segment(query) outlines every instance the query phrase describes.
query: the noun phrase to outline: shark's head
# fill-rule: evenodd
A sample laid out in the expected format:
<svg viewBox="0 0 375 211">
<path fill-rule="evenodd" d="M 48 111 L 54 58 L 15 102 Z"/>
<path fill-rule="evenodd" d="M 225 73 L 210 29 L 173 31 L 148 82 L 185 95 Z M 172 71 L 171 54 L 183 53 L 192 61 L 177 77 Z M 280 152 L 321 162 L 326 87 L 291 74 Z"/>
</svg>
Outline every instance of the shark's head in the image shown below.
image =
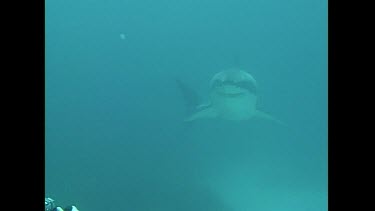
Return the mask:
<svg viewBox="0 0 375 211">
<path fill-rule="evenodd" d="M 247 95 L 256 95 L 257 87 L 255 79 L 248 73 L 240 69 L 230 69 L 218 73 L 213 77 L 210 84 L 211 92 L 226 98 L 235 98 Z"/>
<path fill-rule="evenodd" d="M 234 119 L 234 120 L 251 118 L 250 117 L 255 114 L 257 97 L 256 95 L 257 91 L 257 85 L 255 79 L 248 73 L 240 69 L 230 69 L 217 73 L 212 79 L 210 84 L 211 92 L 210 90 L 211 101 L 212 105 L 219 111 L 218 115 L 225 119 Z"/>
<path fill-rule="evenodd" d="M 254 117 L 259 117 L 275 121 L 281 124 L 285 125 L 285 124 L 266 113 L 261 111 L 256 108 L 257 98 L 257 83 L 251 75 L 243 70 L 239 69 L 228 69 L 215 74 L 210 83 L 210 99 L 209 103 L 200 105 L 195 108 L 195 112 L 184 120 L 187 122 L 202 118 L 218 118 L 228 120 L 247 120 Z M 191 102 L 197 102 L 196 95 L 181 82 L 178 80 L 179 88 L 183 91 L 185 98 L 189 98 Z M 189 105 L 195 105 L 193 104 L 189 103 Z"/>
</svg>

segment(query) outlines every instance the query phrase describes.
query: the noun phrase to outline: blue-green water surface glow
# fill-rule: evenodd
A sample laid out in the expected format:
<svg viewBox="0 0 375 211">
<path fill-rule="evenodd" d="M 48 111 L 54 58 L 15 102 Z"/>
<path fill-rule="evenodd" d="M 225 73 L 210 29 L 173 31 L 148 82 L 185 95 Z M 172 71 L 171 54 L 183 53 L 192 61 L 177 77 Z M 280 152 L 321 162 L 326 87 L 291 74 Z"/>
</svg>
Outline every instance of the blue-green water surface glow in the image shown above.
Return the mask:
<svg viewBox="0 0 375 211">
<path fill-rule="evenodd" d="M 46 194 L 63 207 L 74 203 L 80 211 L 303 211 L 327 211 L 327 0 L 109 0 L 68 0 L 60 1 L 46 0 L 46 7 L 46 177 Z M 193 88 L 207 101 L 211 76 L 218 72 L 231 67 L 242 68 L 251 73 L 258 82 L 259 108 L 286 122 L 287 128 L 265 120 L 229 121 L 214 119 L 203 119 L 187 125 L 182 120 L 186 117 L 183 99 L 174 81 L 177 77 Z"/>
</svg>

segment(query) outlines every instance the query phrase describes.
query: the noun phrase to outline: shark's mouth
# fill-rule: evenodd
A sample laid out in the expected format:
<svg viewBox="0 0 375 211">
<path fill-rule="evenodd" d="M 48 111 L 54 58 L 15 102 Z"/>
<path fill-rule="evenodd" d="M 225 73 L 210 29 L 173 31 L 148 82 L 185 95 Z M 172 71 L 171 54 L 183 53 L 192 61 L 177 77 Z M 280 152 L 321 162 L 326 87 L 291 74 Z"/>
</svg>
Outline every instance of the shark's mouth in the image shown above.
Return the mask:
<svg viewBox="0 0 375 211">
<path fill-rule="evenodd" d="M 232 93 L 222 92 L 218 91 L 217 93 L 222 96 L 232 98 L 239 97 L 245 95 L 245 93 L 243 92 L 236 93 Z"/>
<path fill-rule="evenodd" d="M 241 81 L 237 82 L 233 81 L 223 81 L 217 80 L 212 84 L 212 88 L 216 90 L 217 93 L 223 96 L 230 97 L 237 97 L 246 94 L 246 91 L 253 94 L 256 94 L 256 88 L 255 84 L 249 81 Z"/>
</svg>

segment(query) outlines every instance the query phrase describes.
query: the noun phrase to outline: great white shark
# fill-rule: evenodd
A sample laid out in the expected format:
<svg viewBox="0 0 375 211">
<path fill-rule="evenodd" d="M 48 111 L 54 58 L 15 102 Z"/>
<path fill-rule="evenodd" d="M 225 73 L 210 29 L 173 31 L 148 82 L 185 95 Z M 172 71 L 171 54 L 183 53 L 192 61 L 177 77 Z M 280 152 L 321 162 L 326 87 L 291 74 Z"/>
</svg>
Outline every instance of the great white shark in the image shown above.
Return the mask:
<svg viewBox="0 0 375 211">
<path fill-rule="evenodd" d="M 241 69 L 232 68 L 227 70 L 222 71 L 214 75 L 210 82 L 210 86 L 209 103 L 198 103 L 198 96 L 193 90 L 189 88 L 179 80 L 177 82 L 184 96 L 188 110 L 187 112 L 192 113 L 183 121 L 189 122 L 201 119 L 210 118 L 214 118 L 237 121 L 242 120 L 246 120 L 259 117 L 260 118 L 271 120 L 284 125 L 284 123 L 270 115 L 262 111 L 257 108 L 257 83 L 253 76 Z"/>
</svg>

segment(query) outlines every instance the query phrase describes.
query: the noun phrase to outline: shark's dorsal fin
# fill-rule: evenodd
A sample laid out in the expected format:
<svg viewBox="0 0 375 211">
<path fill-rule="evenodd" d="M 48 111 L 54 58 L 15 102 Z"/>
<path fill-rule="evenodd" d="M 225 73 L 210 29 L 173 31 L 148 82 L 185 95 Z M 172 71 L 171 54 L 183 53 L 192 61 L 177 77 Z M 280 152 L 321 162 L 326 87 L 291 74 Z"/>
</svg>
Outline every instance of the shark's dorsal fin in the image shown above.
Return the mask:
<svg viewBox="0 0 375 211">
<path fill-rule="evenodd" d="M 269 114 L 266 113 L 262 111 L 256 110 L 255 115 L 254 113 L 254 117 L 256 117 L 269 120 L 273 121 L 281 125 L 286 126 L 288 126 L 285 123 L 275 118 Z"/>
<path fill-rule="evenodd" d="M 197 119 L 209 118 L 213 118 L 217 117 L 217 113 L 215 109 L 212 107 L 208 107 L 195 113 L 183 121 L 187 122 L 193 121 Z"/>
</svg>

